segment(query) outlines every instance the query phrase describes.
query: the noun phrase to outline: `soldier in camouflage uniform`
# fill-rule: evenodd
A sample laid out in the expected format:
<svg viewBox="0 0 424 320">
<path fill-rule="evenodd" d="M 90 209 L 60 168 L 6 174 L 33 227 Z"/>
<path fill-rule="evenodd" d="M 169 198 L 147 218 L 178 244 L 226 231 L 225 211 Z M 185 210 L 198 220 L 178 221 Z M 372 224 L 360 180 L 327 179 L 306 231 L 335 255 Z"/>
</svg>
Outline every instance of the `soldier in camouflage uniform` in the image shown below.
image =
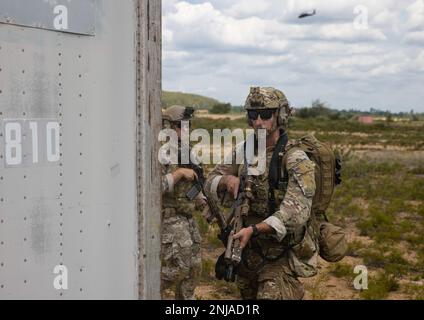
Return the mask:
<svg viewBox="0 0 424 320">
<path fill-rule="evenodd" d="M 274 190 L 275 212 L 269 212 L 270 187 L 268 179 L 269 167 L 274 150 L 281 135 L 285 134 L 288 118 L 291 112 L 287 99 L 282 92 L 273 88 L 265 88 L 253 87 L 248 95 L 245 106 L 249 125 L 255 129 L 266 129 L 266 171 L 262 174 L 253 176 L 252 193 L 249 212 L 243 223 L 243 229 L 233 237 L 238 238 L 243 249 L 242 259 L 237 269 L 237 283 L 243 299 L 303 299 L 304 289 L 297 277 L 309 277 L 316 274 L 317 257 L 319 249 L 313 228 L 311 212 L 312 201 L 315 191 L 314 162 L 310 160 L 304 151 L 294 148 L 282 150 L 288 160 L 284 163 L 287 181 Z M 240 178 L 244 164 L 236 165 L 234 152 L 232 164 L 218 164 L 208 177 L 206 188 L 218 200 L 224 192 L 236 198 L 240 182 Z M 280 153 L 279 161 L 283 158 Z"/>
<path fill-rule="evenodd" d="M 181 167 L 177 164 L 162 165 L 162 251 L 161 255 L 162 265 L 162 294 L 165 289 L 170 288 L 175 286 L 175 298 L 179 300 L 190 300 L 194 299 L 194 292 L 201 270 L 201 261 L 200 248 L 201 238 L 197 224 L 192 215 L 196 208 L 201 209 L 205 204 L 201 192 L 194 203 L 186 198 L 186 193 L 192 186 L 197 177 L 195 172 L 191 169 Z M 171 106 L 163 112 L 163 121 L 169 123 L 177 133 L 180 140 L 181 137 L 181 121 L 191 119 L 193 110 L 180 106 Z"/>
</svg>

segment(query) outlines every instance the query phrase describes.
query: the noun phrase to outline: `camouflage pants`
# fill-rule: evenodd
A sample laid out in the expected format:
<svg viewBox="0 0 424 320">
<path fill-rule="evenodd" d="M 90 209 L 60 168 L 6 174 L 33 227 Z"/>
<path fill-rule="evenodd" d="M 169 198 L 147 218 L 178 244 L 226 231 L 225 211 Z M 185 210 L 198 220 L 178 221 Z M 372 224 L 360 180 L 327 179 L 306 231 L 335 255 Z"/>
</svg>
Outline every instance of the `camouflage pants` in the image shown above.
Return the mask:
<svg viewBox="0 0 424 320">
<path fill-rule="evenodd" d="M 240 291 L 242 298 L 248 300 L 260 300 L 264 299 L 271 300 L 299 300 L 303 298 L 304 294 L 304 289 L 301 283 L 290 269 L 286 255 L 276 261 L 270 262 L 266 262 L 263 266 L 258 268 L 262 264 L 262 259 L 256 253 L 249 252 L 247 260 L 247 267 L 242 261 L 239 266 L 237 280 L 237 285 Z"/>
<path fill-rule="evenodd" d="M 174 287 L 175 299 L 182 300 L 190 300 L 194 299 L 194 292 L 201 270 L 201 263 L 200 246 L 201 238 L 196 221 L 191 217 L 175 213 L 172 209 L 164 209 L 162 236 L 162 272 L 161 276 L 162 280 L 162 291 L 169 288 Z"/>
</svg>

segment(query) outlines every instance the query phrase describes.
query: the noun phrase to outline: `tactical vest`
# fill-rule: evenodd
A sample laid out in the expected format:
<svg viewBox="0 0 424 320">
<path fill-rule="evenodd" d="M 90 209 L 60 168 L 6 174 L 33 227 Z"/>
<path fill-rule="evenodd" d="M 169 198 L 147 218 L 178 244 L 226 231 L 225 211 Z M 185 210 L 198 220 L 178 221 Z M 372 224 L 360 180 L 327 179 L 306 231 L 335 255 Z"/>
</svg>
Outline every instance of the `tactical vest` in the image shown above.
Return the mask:
<svg viewBox="0 0 424 320">
<path fill-rule="evenodd" d="M 269 200 L 269 184 L 268 180 L 270 165 L 274 150 L 273 148 L 268 148 L 266 155 L 266 168 L 264 173 L 258 176 L 254 176 L 251 181 L 253 181 L 252 186 L 253 199 L 250 203 L 249 213 L 246 221 L 246 225 L 255 224 L 260 222 L 267 218 L 270 215 L 268 202 Z M 286 189 L 286 185 L 281 188 L 275 190 L 276 205 L 278 209 L 280 204 L 283 201 Z M 242 174 L 245 164 L 239 166 L 238 177 Z"/>
</svg>

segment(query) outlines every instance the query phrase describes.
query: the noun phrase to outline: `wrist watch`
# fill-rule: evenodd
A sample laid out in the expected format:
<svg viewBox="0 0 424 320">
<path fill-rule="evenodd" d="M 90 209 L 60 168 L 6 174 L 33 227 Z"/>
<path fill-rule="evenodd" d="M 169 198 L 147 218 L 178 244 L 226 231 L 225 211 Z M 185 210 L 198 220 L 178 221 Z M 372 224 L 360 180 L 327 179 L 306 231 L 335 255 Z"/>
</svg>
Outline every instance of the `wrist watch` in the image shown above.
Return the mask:
<svg viewBox="0 0 424 320">
<path fill-rule="evenodd" d="M 252 227 L 253 231 L 253 232 L 252 236 L 255 237 L 259 235 L 259 232 L 256 225 L 255 224 L 253 224 L 249 226 Z"/>
</svg>

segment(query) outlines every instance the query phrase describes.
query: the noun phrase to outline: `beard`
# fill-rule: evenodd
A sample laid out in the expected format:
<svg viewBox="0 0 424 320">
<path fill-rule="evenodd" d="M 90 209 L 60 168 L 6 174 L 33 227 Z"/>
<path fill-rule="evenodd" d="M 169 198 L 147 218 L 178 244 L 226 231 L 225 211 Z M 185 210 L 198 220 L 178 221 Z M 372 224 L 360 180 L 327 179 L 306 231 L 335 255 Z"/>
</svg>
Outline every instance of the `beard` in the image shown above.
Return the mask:
<svg viewBox="0 0 424 320">
<path fill-rule="evenodd" d="M 271 128 L 266 128 L 262 126 L 255 128 L 254 127 L 255 136 L 257 137 L 260 129 L 265 130 L 266 130 L 266 137 L 268 137 L 275 132 L 278 128 L 276 123 L 274 123 Z"/>
</svg>

